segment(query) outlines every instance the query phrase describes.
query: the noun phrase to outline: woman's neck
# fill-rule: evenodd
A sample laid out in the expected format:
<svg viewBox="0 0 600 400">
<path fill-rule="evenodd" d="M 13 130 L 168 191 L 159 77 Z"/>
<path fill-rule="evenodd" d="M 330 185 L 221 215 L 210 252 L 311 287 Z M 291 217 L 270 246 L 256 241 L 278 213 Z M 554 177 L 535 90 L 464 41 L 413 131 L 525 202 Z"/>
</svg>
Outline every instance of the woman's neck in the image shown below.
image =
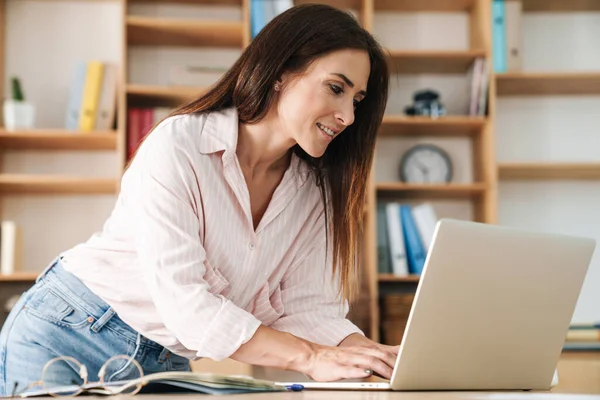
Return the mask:
<svg viewBox="0 0 600 400">
<path fill-rule="evenodd" d="M 266 117 L 258 123 L 250 125 L 240 123 L 238 131 L 238 140 L 236 149 L 236 153 L 241 166 L 245 171 L 251 171 L 252 175 L 262 175 L 269 172 L 285 170 L 289 165 L 291 158 L 291 148 L 296 143 L 288 137 L 279 129 L 275 119 L 270 117 Z"/>
</svg>

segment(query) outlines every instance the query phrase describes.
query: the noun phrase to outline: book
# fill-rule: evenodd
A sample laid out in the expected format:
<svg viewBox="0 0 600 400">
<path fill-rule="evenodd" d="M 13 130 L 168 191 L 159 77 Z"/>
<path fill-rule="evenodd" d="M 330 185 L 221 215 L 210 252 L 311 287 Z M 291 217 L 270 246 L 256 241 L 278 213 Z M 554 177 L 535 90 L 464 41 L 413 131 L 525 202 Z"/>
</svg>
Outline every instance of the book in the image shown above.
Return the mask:
<svg viewBox="0 0 600 400">
<path fill-rule="evenodd" d="M 99 131 L 106 131 L 113 128 L 115 118 L 117 102 L 117 88 L 118 76 L 117 78 L 118 69 L 116 64 L 106 63 L 103 71 L 98 103 L 96 111 L 96 114 L 94 130 Z"/>
<path fill-rule="evenodd" d="M 183 371 L 169 371 L 150 374 L 136 379 L 123 381 L 109 382 L 104 384 L 90 383 L 82 387 L 84 394 L 97 395 L 115 395 L 132 393 L 141 385 L 140 394 L 161 393 L 193 393 L 216 394 L 231 394 L 273 392 L 282 392 L 299 389 L 295 388 L 289 388 L 285 385 L 241 375 L 224 375 Z M 49 389 L 32 390 L 19 394 L 18 397 L 25 398 L 47 396 L 52 394 L 59 395 L 74 393 L 79 390 L 79 386 L 67 385 Z"/>
<path fill-rule="evenodd" d="M 413 218 L 417 228 L 425 252 L 428 252 L 431 247 L 435 230 L 438 220 L 436 213 L 431 203 L 424 203 L 415 206 L 412 208 Z"/>
<path fill-rule="evenodd" d="M 19 257 L 19 243 L 18 232 L 16 222 L 7 220 L 0 222 L 0 274 L 5 275 L 10 275 L 18 270 Z"/>
<path fill-rule="evenodd" d="M 405 244 L 409 273 L 419 275 L 422 273 L 427 253 L 423 246 L 418 230 L 413 218 L 412 206 L 406 204 L 400 205 L 400 216 L 402 223 L 403 235 L 405 239 Z"/>
<path fill-rule="evenodd" d="M 522 50 L 523 44 L 522 21 L 522 2 L 517 0 L 507 0 L 505 1 L 506 51 L 506 71 L 518 71 L 522 70 Z"/>
<path fill-rule="evenodd" d="M 385 209 L 387 218 L 387 225 L 392 271 L 395 276 L 407 276 L 409 273 L 403 228 L 402 216 L 400 212 L 400 203 L 386 203 Z"/>
<path fill-rule="evenodd" d="M 377 203 L 377 244 L 378 266 L 378 274 L 392 274 L 392 266 L 390 256 L 390 252 L 388 234 L 386 209 L 384 203 Z"/>
<path fill-rule="evenodd" d="M 494 0 L 492 3 L 492 39 L 493 61 L 493 72 L 500 73 L 506 72 L 507 68 L 506 47 L 506 13 L 504 1 Z"/>
<path fill-rule="evenodd" d="M 569 329 L 566 336 L 566 342 L 596 342 L 600 343 L 600 329 L 593 328 L 591 329 Z"/>
<path fill-rule="evenodd" d="M 96 121 L 104 71 L 104 64 L 99 61 L 91 61 L 87 63 L 85 80 L 83 90 L 81 107 L 79 119 L 79 129 L 84 132 L 90 132 L 94 130 Z"/>
<path fill-rule="evenodd" d="M 78 130 L 82 107 L 81 105 L 86 77 L 86 70 L 87 66 L 85 62 L 79 62 L 76 67 L 69 91 L 69 94 L 67 106 L 67 111 L 65 121 L 65 127 L 69 130 Z"/>
</svg>

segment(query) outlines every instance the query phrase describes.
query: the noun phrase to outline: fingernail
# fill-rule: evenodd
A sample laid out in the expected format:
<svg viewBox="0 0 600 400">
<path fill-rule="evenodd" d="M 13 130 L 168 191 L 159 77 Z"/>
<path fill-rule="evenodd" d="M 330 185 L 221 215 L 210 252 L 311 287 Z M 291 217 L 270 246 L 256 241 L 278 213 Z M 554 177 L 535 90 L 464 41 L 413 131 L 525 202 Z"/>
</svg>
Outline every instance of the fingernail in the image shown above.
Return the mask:
<svg viewBox="0 0 600 400">
<path fill-rule="evenodd" d="M 373 371 L 369 369 L 365 369 L 365 373 L 369 374 L 370 376 L 373 372 Z"/>
</svg>

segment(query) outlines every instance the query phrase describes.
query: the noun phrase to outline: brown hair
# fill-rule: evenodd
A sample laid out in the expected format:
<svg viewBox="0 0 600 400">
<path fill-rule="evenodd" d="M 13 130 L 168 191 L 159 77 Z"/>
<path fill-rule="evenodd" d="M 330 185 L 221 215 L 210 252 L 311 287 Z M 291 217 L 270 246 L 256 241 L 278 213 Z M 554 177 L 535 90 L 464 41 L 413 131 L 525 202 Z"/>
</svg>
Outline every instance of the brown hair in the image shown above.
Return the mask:
<svg viewBox="0 0 600 400">
<path fill-rule="evenodd" d="M 236 106 L 240 122 L 250 124 L 258 122 L 266 116 L 276 99 L 273 86 L 283 73 L 301 74 L 317 58 L 338 50 L 355 49 L 367 51 L 370 59 L 370 74 L 367 85 L 368 96 L 356 106 L 354 123 L 345 129 L 343 133 L 330 143 L 324 155 L 319 158 L 312 158 L 296 144 L 292 150 L 309 164 L 317 179 L 325 208 L 325 217 L 329 227 L 333 228 L 333 263 L 334 273 L 339 272 L 341 292 L 344 298 L 352 299 L 356 293 L 360 260 L 357 256 L 363 226 L 363 208 L 368 180 L 373 158 L 376 135 L 382 120 L 387 100 L 389 74 L 383 50 L 370 33 L 361 27 L 352 15 L 330 6 L 318 4 L 305 4 L 290 8 L 270 21 L 253 40 L 235 63 L 205 95 L 178 108 L 171 115 L 216 111 Z M 332 234 L 327 228 L 327 239 Z"/>
</svg>

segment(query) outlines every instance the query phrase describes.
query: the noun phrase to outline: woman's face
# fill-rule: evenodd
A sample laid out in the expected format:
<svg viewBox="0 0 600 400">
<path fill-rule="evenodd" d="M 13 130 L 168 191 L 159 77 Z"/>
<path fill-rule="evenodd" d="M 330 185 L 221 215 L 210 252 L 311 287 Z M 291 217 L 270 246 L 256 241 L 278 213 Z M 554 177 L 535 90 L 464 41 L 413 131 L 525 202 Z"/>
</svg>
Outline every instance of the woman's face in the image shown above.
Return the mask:
<svg viewBox="0 0 600 400">
<path fill-rule="evenodd" d="M 370 62 L 367 52 L 360 50 L 339 50 L 316 60 L 310 65 L 305 73 L 296 77 L 284 74 L 282 78 L 282 86 L 277 107 L 280 126 L 287 135 L 312 157 L 322 157 L 329 143 L 342 133 L 345 128 L 354 122 L 354 112 L 356 105 L 366 97 L 367 85 L 370 72 Z"/>
</svg>

